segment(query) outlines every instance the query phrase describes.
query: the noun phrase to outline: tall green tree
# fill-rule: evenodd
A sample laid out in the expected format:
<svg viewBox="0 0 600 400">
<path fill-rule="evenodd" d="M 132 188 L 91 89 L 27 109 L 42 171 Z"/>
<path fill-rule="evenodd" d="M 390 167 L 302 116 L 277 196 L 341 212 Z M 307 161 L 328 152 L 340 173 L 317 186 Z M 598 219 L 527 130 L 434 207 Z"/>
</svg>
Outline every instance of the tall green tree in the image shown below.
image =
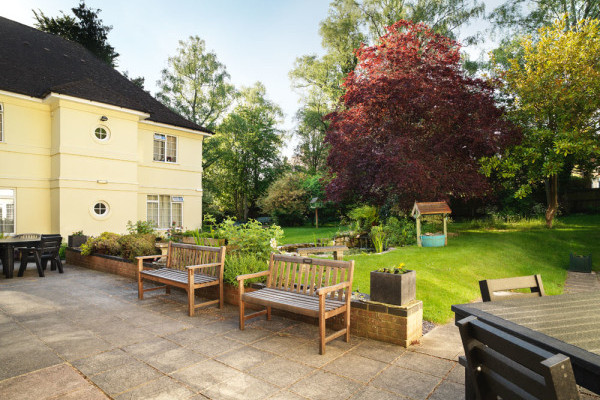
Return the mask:
<svg viewBox="0 0 600 400">
<path fill-rule="evenodd" d="M 308 174 L 312 175 L 325 171 L 329 146 L 325 142 L 326 132 L 330 123 L 322 118 L 328 107 L 322 102 L 312 101 L 303 106 L 296 114 L 296 119 L 298 123 L 294 133 L 299 140 L 299 142 L 295 150 L 295 155 Z"/>
<path fill-rule="evenodd" d="M 211 144 L 214 158 L 218 160 L 205 170 L 205 182 L 212 195 L 223 211 L 234 214 L 238 219 L 246 220 L 258 211 L 257 200 L 275 179 L 281 170 L 279 154 L 282 144 L 282 133 L 277 127 L 281 122 L 283 114 L 279 106 L 267 99 L 265 86 L 257 82 L 253 87 L 244 88 L 240 91 L 233 109 L 224 119 L 217 130 L 217 135 L 207 140 Z"/>
<path fill-rule="evenodd" d="M 205 42 L 197 36 L 192 36 L 186 41 L 180 41 L 176 56 L 168 58 L 168 67 L 162 71 L 162 76 L 158 83 L 160 90 L 157 94 L 158 99 L 173 110 L 193 122 L 212 130 L 216 127 L 232 103 L 235 91 L 234 87 L 229 81 L 230 77 L 224 64 L 218 61 L 216 53 L 207 51 Z"/>
<path fill-rule="evenodd" d="M 600 163 L 600 20 L 582 20 L 568 28 L 568 18 L 562 18 L 549 27 L 542 27 L 534 37 L 526 37 L 520 42 L 522 57 L 508 60 L 508 68 L 502 63 L 495 63 L 495 74 L 500 80 L 501 88 L 509 98 L 510 118 L 522 127 L 524 136 L 522 144 L 510 148 L 503 154 L 485 160 L 485 171 L 490 176 L 495 170 L 514 187 L 516 177 L 525 175 L 525 179 L 517 183 L 516 197 L 524 197 L 530 194 L 533 187 L 543 180 L 546 184 L 547 200 L 546 225 L 551 228 L 558 209 L 558 177 L 562 174 L 570 174 L 574 164 L 583 170 L 597 167 Z"/>
<path fill-rule="evenodd" d="M 61 11 L 61 15 L 57 17 L 47 17 L 41 10 L 33 11 L 36 21 L 35 25 L 37 29 L 60 36 L 79 43 L 96 55 L 98 57 L 115 68 L 119 54 L 115 51 L 114 47 L 109 44 L 107 35 L 112 30 L 112 26 L 103 25 L 103 21 L 99 18 L 100 9 L 93 9 L 86 6 L 84 1 L 81 1 L 79 5 L 71 9 L 74 16 L 67 15 Z"/>
</svg>

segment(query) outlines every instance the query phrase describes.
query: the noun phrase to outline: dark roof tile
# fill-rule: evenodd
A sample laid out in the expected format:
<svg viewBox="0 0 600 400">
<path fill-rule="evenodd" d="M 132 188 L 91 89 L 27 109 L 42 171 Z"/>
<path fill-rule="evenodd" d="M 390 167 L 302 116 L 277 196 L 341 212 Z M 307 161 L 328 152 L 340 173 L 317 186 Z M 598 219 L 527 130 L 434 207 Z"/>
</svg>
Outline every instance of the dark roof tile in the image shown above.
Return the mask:
<svg viewBox="0 0 600 400">
<path fill-rule="evenodd" d="M 172 111 L 110 66 L 98 58 L 78 43 L 70 41 L 55 35 L 49 34 L 0 16 L 0 90 L 41 98 L 52 92 L 130 109 L 150 114 L 149 121 L 210 133 L 211 131 L 192 122 Z"/>
</svg>

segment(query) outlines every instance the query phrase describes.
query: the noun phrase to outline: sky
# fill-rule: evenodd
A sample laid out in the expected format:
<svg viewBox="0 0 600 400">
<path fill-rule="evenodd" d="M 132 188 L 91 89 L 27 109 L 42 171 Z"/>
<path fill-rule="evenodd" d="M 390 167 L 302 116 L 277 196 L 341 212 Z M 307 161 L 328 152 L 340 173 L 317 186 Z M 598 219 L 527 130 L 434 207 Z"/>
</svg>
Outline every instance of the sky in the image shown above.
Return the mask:
<svg viewBox="0 0 600 400">
<path fill-rule="evenodd" d="M 294 116 L 298 107 L 299 95 L 292 89 L 288 74 L 293 67 L 296 58 L 306 54 L 322 55 L 321 40 L 318 33 L 320 21 L 327 17 L 329 0 L 118 0 L 86 0 L 86 6 L 101 10 L 100 17 L 105 25 L 113 25 L 107 40 L 119 54 L 117 70 L 128 71 L 130 77 L 145 77 L 145 88 L 155 95 L 162 70 L 167 67 L 168 57 L 176 54 L 179 41 L 197 35 L 206 42 L 207 49 L 215 52 L 230 74 L 232 83 L 238 87 L 252 85 L 259 80 L 266 86 L 268 98 L 283 108 L 285 120 L 280 128 L 289 131 L 294 127 Z M 70 15 L 70 9 L 78 4 L 79 0 L 0 0 L 0 15 L 30 26 L 35 22 L 32 10 L 42 10 L 46 16 L 58 16 L 61 10 Z M 467 35 L 488 26 L 485 21 L 479 20 L 462 30 Z M 492 46 L 489 42 L 476 48 L 466 49 L 474 57 L 478 56 L 482 49 L 490 50 Z M 288 137 L 284 154 L 290 157 L 295 143 Z M 488 12 L 502 0 L 486 0 L 486 7 Z"/>
</svg>

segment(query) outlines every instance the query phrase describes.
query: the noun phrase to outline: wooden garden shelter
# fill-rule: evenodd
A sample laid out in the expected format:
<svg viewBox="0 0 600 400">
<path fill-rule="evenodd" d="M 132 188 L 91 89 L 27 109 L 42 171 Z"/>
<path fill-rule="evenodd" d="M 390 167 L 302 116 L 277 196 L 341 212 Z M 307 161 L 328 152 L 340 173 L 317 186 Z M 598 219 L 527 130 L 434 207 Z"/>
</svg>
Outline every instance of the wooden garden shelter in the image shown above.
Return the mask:
<svg viewBox="0 0 600 400">
<path fill-rule="evenodd" d="M 419 247 L 423 246 L 422 245 L 421 238 L 421 216 L 426 215 L 443 215 L 443 232 L 445 236 L 445 243 L 447 246 L 447 223 L 448 215 L 452 212 L 449 206 L 445 201 L 437 202 L 415 202 L 411 215 L 411 216 L 416 219 L 417 235 L 417 242 Z"/>
</svg>

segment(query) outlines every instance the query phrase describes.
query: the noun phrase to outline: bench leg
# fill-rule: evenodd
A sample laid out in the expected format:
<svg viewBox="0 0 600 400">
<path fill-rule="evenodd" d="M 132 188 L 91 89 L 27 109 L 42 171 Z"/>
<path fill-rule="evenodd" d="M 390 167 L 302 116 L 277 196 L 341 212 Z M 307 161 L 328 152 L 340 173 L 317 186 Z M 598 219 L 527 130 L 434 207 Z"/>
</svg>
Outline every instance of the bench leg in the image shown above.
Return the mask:
<svg viewBox="0 0 600 400">
<path fill-rule="evenodd" d="M 219 308 L 222 309 L 224 305 L 224 295 L 223 290 L 224 292 L 223 282 L 220 282 L 219 285 Z"/>
<path fill-rule="evenodd" d="M 324 355 L 326 351 L 325 349 L 326 343 L 325 335 L 326 333 L 326 321 L 325 316 L 321 314 L 319 317 L 319 331 L 320 341 L 319 354 Z"/>
<path fill-rule="evenodd" d="M 243 302 L 240 297 L 239 306 L 239 324 L 240 330 L 244 330 L 245 320 L 244 316 L 245 312 L 245 307 L 244 302 Z"/>
<path fill-rule="evenodd" d="M 194 300 L 195 295 L 195 291 L 193 287 L 189 287 L 187 290 L 188 294 L 188 299 L 189 317 L 194 316 L 195 304 L 194 305 L 195 298 Z"/>
<path fill-rule="evenodd" d="M 350 342 L 350 307 L 348 304 L 345 314 L 345 324 L 346 328 L 345 339 L 346 342 Z"/>
<path fill-rule="evenodd" d="M 270 322 L 271 318 L 271 306 L 268 306 L 266 309 L 267 311 L 266 317 Z"/>
<path fill-rule="evenodd" d="M 138 273 L 138 298 L 141 300 L 143 300 L 143 280 L 140 273 Z"/>
<path fill-rule="evenodd" d="M 170 294 L 171 292 L 171 287 L 168 285 L 166 285 L 166 294 Z"/>
</svg>

